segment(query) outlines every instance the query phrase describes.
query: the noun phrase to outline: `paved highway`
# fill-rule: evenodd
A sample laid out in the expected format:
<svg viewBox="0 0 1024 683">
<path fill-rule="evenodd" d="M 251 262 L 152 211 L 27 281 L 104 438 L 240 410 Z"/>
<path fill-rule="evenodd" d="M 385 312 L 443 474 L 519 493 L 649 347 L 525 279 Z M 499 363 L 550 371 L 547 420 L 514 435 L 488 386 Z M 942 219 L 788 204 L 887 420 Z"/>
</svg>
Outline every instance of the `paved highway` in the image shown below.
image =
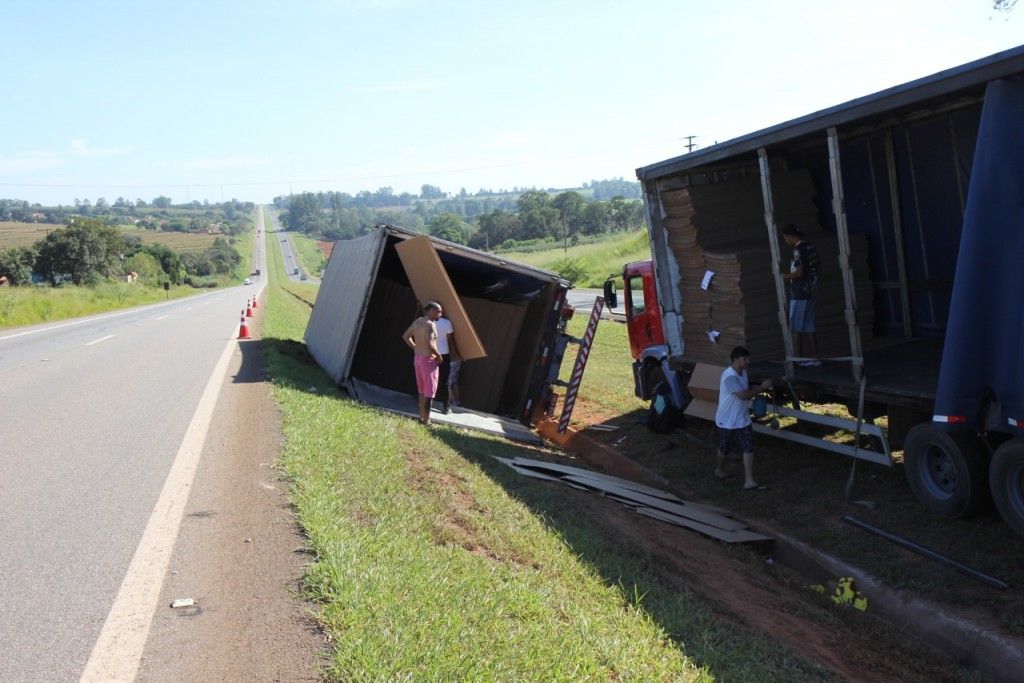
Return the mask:
<svg viewBox="0 0 1024 683">
<path fill-rule="evenodd" d="M 93 648 L 215 366 L 237 335 L 241 310 L 260 285 L 241 286 L 174 301 L 49 325 L 0 330 L 0 508 L 4 520 L 0 530 L 0 680 L 69 680 L 79 678 Z"/>
</svg>

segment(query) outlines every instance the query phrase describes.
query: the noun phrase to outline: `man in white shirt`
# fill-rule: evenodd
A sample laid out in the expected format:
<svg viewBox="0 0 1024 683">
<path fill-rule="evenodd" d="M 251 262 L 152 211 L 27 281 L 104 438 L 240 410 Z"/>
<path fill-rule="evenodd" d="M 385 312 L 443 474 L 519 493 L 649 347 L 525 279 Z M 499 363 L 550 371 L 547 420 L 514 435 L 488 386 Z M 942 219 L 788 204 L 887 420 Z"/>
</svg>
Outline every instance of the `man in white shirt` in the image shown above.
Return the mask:
<svg viewBox="0 0 1024 683">
<path fill-rule="evenodd" d="M 754 389 L 749 388 L 746 370 L 749 364 L 749 351 L 743 347 L 735 347 L 730 353 L 731 365 L 723 371 L 720 382 L 719 400 L 716 415 L 716 424 L 719 430 L 719 442 L 714 473 L 717 478 L 726 479 L 731 476 L 724 469 L 726 458 L 730 452 L 738 451 L 742 453 L 745 480 L 744 490 L 767 490 L 766 486 L 759 485 L 753 477 L 753 445 L 751 421 L 749 413 L 750 399 L 762 391 L 772 388 L 771 380 L 767 379 Z"/>
<path fill-rule="evenodd" d="M 442 405 L 442 411 L 445 415 L 450 413 L 450 405 L 453 398 L 458 399 L 457 391 L 453 392 L 451 379 L 457 380 L 458 374 L 458 369 L 452 378 L 452 361 L 459 358 L 455 342 L 454 329 L 449 318 L 441 316 L 435 323 L 437 334 L 437 349 L 443 359 L 440 368 L 438 387 L 441 393 Z"/>
</svg>

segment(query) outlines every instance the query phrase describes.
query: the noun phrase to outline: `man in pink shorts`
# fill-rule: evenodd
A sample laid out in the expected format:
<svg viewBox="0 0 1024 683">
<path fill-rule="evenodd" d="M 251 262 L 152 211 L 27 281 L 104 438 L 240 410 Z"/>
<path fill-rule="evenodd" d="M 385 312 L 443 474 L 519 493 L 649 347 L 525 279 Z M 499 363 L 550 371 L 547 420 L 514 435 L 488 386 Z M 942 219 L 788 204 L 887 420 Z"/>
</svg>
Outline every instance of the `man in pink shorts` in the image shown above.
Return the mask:
<svg viewBox="0 0 1024 683">
<path fill-rule="evenodd" d="M 443 359 L 437 348 L 437 333 L 435 322 L 441 317 L 442 307 L 437 302 L 428 302 L 423 308 L 423 315 L 415 320 L 402 335 L 403 340 L 414 352 L 414 367 L 418 390 L 420 421 L 425 425 L 429 425 L 431 404 L 437 389 L 440 363 Z"/>
</svg>

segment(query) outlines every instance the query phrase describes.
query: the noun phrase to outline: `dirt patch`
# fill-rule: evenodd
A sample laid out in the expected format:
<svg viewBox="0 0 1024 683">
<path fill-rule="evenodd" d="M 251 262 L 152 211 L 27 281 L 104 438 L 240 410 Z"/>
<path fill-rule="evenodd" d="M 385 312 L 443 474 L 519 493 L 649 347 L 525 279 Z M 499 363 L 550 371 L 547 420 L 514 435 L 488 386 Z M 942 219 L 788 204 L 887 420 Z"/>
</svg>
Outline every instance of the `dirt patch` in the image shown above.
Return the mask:
<svg viewBox="0 0 1024 683">
<path fill-rule="evenodd" d="M 815 592 L 798 576 L 746 547 L 727 546 L 684 529 L 644 518 L 631 510 L 595 495 L 567 490 L 562 484 L 546 483 L 572 497 L 572 506 L 583 515 L 599 521 L 611 544 L 630 543 L 640 555 L 649 556 L 660 582 L 671 590 L 689 592 L 710 603 L 719 617 L 746 629 L 766 635 L 846 680 L 865 681 L 910 680 L 924 681 L 959 680 L 967 677 L 954 663 L 912 641 L 908 636 L 886 631 L 885 625 L 871 615 L 831 604 L 827 598 Z"/>
<path fill-rule="evenodd" d="M 501 551 L 490 546 L 480 538 L 480 528 L 487 523 L 490 511 L 479 503 L 473 494 L 466 490 L 467 479 L 459 473 L 428 465 L 423 454 L 410 450 L 404 454 L 410 473 L 410 488 L 415 491 L 429 491 L 432 496 L 443 502 L 444 506 L 439 516 L 431 521 L 431 537 L 437 545 L 456 545 L 471 553 L 484 557 L 496 562 L 539 568 L 536 563 L 515 553 Z"/>
</svg>

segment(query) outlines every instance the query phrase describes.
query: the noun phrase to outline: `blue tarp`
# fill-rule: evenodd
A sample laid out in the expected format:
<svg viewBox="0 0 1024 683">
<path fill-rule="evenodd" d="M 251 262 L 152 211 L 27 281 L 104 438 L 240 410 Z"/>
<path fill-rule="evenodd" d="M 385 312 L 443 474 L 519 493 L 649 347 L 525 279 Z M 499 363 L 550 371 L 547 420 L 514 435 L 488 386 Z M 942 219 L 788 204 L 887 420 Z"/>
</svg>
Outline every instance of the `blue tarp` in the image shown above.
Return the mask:
<svg viewBox="0 0 1024 683">
<path fill-rule="evenodd" d="M 935 410 L 937 416 L 966 416 L 969 425 L 979 429 L 979 414 L 986 394 L 1001 405 L 1000 426 L 1008 429 L 1008 418 L 1024 421 L 1024 251 L 1024 76 L 993 81 L 987 86 L 973 162 L 941 366 Z"/>
</svg>

